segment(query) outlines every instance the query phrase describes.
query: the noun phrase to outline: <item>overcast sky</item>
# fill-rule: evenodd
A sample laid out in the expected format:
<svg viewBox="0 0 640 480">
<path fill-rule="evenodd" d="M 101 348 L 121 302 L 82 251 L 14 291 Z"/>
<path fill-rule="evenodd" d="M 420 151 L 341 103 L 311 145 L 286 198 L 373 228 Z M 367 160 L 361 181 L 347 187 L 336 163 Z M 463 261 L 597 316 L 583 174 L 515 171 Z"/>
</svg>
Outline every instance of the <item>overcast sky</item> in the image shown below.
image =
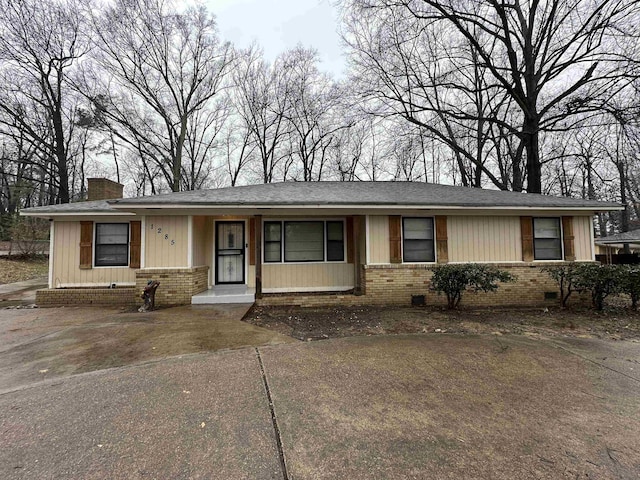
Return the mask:
<svg viewBox="0 0 640 480">
<path fill-rule="evenodd" d="M 306 47 L 313 47 L 318 50 L 322 61 L 322 69 L 339 76 L 344 73 L 345 61 L 341 53 L 340 41 L 337 32 L 337 11 L 328 0 L 206 0 L 207 5 L 217 18 L 221 36 L 224 40 L 230 41 L 238 47 L 248 47 L 254 39 L 263 48 L 267 59 L 272 60 L 281 52 L 300 43 Z"/>
</svg>

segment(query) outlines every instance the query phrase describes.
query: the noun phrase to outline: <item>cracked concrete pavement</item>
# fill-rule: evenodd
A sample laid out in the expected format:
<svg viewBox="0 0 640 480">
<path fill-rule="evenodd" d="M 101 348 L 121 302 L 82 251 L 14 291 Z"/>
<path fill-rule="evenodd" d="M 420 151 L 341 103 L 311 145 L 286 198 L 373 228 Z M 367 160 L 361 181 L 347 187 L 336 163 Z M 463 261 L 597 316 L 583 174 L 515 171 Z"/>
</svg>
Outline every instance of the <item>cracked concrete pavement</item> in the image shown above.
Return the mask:
<svg viewBox="0 0 640 480">
<path fill-rule="evenodd" d="M 0 477 L 8 479 L 121 478 L 320 479 L 493 478 L 579 478 L 634 479 L 640 477 L 640 343 L 578 339 L 437 335 L 430 334 L 347 338 L 317 342 L 257 347 L 265 369 L 263 377 L 256 348 L 178 356 L 141 364 L 37 382 L 0 394 Z M 264 381 L 274 402 L 270 407 Z"/>
</svg>

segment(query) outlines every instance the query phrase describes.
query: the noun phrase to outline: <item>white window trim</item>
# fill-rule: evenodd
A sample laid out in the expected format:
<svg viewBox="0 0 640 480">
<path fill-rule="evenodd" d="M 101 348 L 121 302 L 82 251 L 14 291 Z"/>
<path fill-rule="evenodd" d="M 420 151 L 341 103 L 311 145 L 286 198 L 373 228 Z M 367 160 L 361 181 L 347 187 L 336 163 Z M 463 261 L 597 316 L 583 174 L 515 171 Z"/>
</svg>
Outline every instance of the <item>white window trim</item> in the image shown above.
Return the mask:
<svg viewBox="0 0 640 480">
<path fill-rule="evenodd" d="M 401 256 L 402 264 L 413 265 L 432 265 L 437 264 L 438 260 L 437 251 L 436 244 L 437 246 L 436 226 L 435 221 L 435 216 L 401 216 L 400 222 L 401 224 L 401 240 L 400 238 Z M 430 218 L 433 223 L 433 239 L 434 261 L 418 262 L 404 262 L 404 218 Z"/>
<path fill-rule="evenodd" d="M 538 263 L 542 263 L 559 262 L 565 261 L 564 242 L 564 235 L 562 217 L 554 216 L 538 216 L 536 217 L 532 217 L 532 234 L 533 250 L 534 262 Z M 548 218 L 557 219 L 559 223 L 560 235 L 560 239 L 561 255 L 559 259 L 535 259 L 536 252 L 535 241 L 536 240 L 535 233 L 535 218 Z"/>
<path fill-rule="evenodd" d="M 261 261 L 263 265 L 306 265 L 329 264 L 348 264 L 347 253 L 347 231 L 345 218 L 326 218 L 321 218 L 306 219 L 288 218 L 262 218 L 261 235 L 262 250 Z M 285 254 L 284 250 L 285 246 L 284 237 L 284 222 L 324 222 L 323 236 L 323 258 L 326 260 L 318 261 L 305 261 L 289 262 L 285 261 Z M 327 261 L 327 233 L 326 222 L 342 222 L 343 228 L 343 261 Z M 280 242 L 281 260 L 278 262 L 267 262 L 264 257 L 266 237 L 264 233 L 264 225 L 270 222 L 280 222 L 281 226 L 281 238 Z"/>
<path fill-rule="evenodd" d="M 123 222 L 121 221 L 117 222 L 113 221 L 104 221 L 100 222 L 93 222 L 92 243 L 92 268 L 97 269 L 108 269 L 125 268 L 129 268 L 130 264 L 131 235 L 131 223 L 127 221 Z M 97 240 L 96 233 L 98 223 L 99 224 L 125 224 L 128 226 L 127 257 L 127 261 L 126 265 L 110 266 L 98 266 L 95 264 Z"/>
</svg>

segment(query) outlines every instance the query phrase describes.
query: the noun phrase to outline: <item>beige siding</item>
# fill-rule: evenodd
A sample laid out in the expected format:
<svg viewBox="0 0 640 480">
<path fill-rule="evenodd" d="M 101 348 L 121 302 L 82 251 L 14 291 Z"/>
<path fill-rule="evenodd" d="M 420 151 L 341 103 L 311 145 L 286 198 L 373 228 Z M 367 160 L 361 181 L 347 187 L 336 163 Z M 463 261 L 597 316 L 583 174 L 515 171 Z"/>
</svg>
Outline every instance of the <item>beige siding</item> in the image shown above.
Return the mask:
<svg viewBox="0 0 640 480">
<path fill-rule="evenodd" d="M 388 216 L 369 216 L 369 227 L 368 231 L 369 239 L 369 264 L 385 264 L 390 262 L 389 231 L 389 223 Z"/>
<path fill-rule="evenodd" d="M 246 282 L 247 286 L 251 288 L 255 288 L 255 266 L 253 265 L 249 265 L 247 269 L 247 273 Z"/>
<path fill-rule="evenodd" d="M 522 253 L 519 216 L 448 216 L 447 228 L 448 232 L 448 250 L 450 262 L 505 262 L 522 261 Z"/>
<path fill-rule="evenodd" d="M 593 259 L 591 229 L 591 217 L 587 216 L 575 216 L 573 219 L 573 227 L 575 240 L 574 241 L 575 252 L 577 261 L 588 261 Z"/>
<path fill-rule="evenodd" d="M 52 282 L 52 288 L 79 286 L 107 286 L 114 283 L 118 284 L 129 283 L 135 284 L 135 270 L 127 267 L 97 267 L 82 270 L 79 268 L 80 254 L 79 244 L 80 240 L 80 222 L 74 222 L 55 221 L 54 230 L 54 247 Z M 128 222 L 130 219 L 108 218 L 108 222 Z"/>
<path fill-rule="evenodd" d="M 145 264 L 145 268 L 188 267 L 187 255 L 188 249 L 188 216 L 146 216 Z"/>
<path fill-rule="evenodd" d="M 343 289 L 354 288 L 354 265 L 343 263 L 309 263 L 307 264 L 263 264 L 262 268 L 263 288 L 265 292 L 287 291 L 292 292 L 298 291 L 329 290 L 334 288 Z"/>
<path fill-rule="evenodd" d="M 209 266 L 209 286 L 213 285 L 215 280 L 214 265 L 213 259 L 214 239 L 213 221 L 212 217 L 207 217 L 205 225 L 205 264 Z"/>
<path fill-rule="evenodd" d="M 193 219 L 192 241 L 193 263 L 193 267 L 207 265 L 207 257 L 206 253 L 207 241 L 207 217 L 203 216 L 194 216 Z"/>
</svg>

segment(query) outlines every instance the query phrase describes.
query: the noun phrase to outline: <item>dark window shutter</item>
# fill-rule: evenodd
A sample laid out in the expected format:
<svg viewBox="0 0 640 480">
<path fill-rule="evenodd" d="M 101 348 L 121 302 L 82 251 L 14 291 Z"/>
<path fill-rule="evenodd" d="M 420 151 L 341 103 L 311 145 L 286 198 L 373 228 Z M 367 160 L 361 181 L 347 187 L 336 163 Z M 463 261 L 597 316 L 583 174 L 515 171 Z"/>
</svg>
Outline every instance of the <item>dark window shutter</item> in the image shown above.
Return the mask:
<svg viewBox="0 0 640 480">
<path fill-rule="evenodd" d="M 564 249 L 564 259 L 567 261 L 576 261 L 575 248 L 575 244 L 574 239 L 575 239 L 573 227 L 573 216 L 562 216 L 562 226 Z"/>
<path fill-rule="evenodd" d="M 390 250 L 390 263 L 402 263 L 401 246 L 401 216 L 389 216 L 389 228 Z"/>
<path fill-rule="evenodd" d="M 533 226 L 533 218 L 529 216 L 520 216 L 521 230 L 522 254 L 523 261 L 528 262 L 532 262 L 534 259 L 534 249 Z"/>
<path fill-rule="evenodd" d="M 80 221 L 81 228 L 80 231 L 80 256 L 79 269 L 92 269 L 93 243 L 93 221 Z"/>
<path fill-rule="evenodd" d="M 141 264 L 141 221 L 130 221 L 130 251 L 129 268 L 140 268 Z"/>
<path fill-rule="evenodd" d="M 436 216 L 435 219 L 436 235 L 437 257 L 437 263 L 448 263 L 448 244 L 447 221 L 447 216 Z"/>
<path fill-rule="evenodd" d="M 347 217 L 346 222 L 346 227 L 347 257 L 347 263 L 354 263 L 354 217 Z"/>
</svg>

